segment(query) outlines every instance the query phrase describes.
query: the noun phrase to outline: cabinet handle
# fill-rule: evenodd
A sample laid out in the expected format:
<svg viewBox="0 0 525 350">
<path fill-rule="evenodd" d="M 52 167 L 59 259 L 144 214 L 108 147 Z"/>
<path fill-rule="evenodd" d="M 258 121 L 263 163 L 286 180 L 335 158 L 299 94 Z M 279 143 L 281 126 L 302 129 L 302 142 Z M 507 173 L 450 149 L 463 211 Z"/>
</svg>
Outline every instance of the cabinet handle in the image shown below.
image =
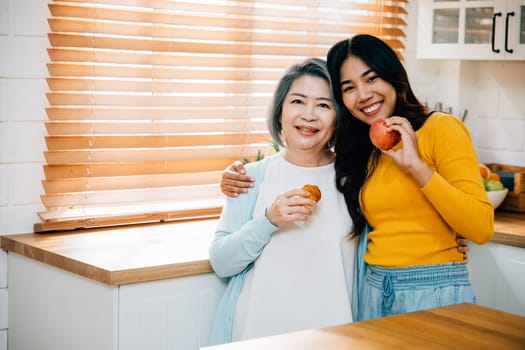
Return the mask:
<svg viewBox="0 0 525 350">
<path fill-rule="evenodd" d="M 500 53 L 500 49 L 496 49 L 495 46 L 495 39 L 496 35 L 495 31 L 496 23 L 496 17 L 501 17 L 502 15 L 501 11 L 493 14 L 492 27 L 492 51 L 496 53 Z"/>
<path fill-rule="evenodd" d="M 512 12 L 508 12 L 506 15 L 505 26 L 505 51 L 509 53 L 513 53 L 513 49 L 508 48 L 508 40 L 509 22 L 509 17 L 515 15 L 515 13 L 513 10 Z"/>
</svg>

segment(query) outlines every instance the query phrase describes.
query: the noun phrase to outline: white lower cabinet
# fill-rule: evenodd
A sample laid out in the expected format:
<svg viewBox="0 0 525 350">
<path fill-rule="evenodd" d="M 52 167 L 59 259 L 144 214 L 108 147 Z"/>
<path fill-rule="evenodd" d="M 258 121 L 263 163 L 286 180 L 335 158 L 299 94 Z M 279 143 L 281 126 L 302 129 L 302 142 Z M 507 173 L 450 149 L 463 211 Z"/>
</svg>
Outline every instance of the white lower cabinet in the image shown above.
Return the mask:
<svg viewBox="0 0 525 350">
<path fill-rule="evenodd" d="M 225 283 L 213 274 L 208 274 L 180 278 L 125 285 L 120 287 L 119 298 L 119 350 L 168 349 L 199 349 L 199 347 L 208 345 L 208 338 L 216 308 L 225 288 Z"/>
<path fill-rule="evenodd" d="M 8 332 L 8 349 L 17 350 L 51 350 L 74 349 L 78 350 L 107 349 L 117 349 L 118 339 L 115 331 L 118 321 L 117 310 L 118 289 L 50 266 L 14 253 L 8 253 L 8 283 L 9 287 L 8 314 L 9 325 Z"/>
<path fill-rule="evenodd" d="M 64 349 L 87 350 L 126 350 L 143 349 L 166 350 L 170 349 L 193 350 L 206 345 L 216 307 L 226 285 L 224 281 L 211 274 L 200 275 L 118 286 L 109 286 L 14 253 L 8 253 L 9 315 L 8 350 L 60 350 Z"/>
<path fill-rule="evenodd" d="M 471 243 L 471 248 L 469 253 L 470 259 L 469 267 L 472 283 L 477 296 L 479 304 L 523 316 L 525 316 L 525 248 L 489 242 L 484 245 L 478 245 Z"/>
</svg>

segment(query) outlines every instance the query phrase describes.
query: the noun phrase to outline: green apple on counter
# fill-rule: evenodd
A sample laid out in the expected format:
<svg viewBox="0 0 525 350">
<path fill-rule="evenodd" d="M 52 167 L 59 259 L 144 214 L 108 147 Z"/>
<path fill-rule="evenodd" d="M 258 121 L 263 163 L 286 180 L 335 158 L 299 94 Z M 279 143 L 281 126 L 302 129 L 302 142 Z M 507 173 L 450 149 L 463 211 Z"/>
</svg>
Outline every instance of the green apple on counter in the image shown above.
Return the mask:
<svg viewBox="0 0 525 350">
<path fill-rule="evenodd" d="M 480 170 L 480 174 L 482 178 L 484 186 L 486 191 L 499 191 L 504 189 L 506 187 L 504 187 L 498 174 L 496 173 L 491 171 L 487 166 L 483 164 L 479 164 Z"/>
</svg>

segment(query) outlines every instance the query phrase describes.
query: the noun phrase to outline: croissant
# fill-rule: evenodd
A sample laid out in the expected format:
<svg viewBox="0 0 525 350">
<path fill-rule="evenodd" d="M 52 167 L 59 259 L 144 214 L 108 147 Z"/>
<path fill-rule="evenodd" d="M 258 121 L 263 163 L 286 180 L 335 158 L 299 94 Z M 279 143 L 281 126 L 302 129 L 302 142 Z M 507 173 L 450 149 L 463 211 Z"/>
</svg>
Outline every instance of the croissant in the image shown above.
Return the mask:
<svg viewBox="0 0 525 350">
<path fill-rule="evenodd" d="M 321 192 L 318 186 L 311 184 L 307 184 L 303 186 L 302 189 L 310 193 L 309 194 L 309 198 L 318 203 L 321 198 Z"/>
</svg>

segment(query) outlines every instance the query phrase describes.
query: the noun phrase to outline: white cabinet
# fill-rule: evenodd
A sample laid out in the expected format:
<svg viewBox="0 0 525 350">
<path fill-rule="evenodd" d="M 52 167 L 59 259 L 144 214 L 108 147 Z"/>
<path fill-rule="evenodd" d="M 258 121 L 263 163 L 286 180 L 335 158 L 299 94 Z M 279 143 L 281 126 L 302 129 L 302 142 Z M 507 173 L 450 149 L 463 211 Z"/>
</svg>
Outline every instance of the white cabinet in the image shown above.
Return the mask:
<svg viewBox="0 0 525 350">
<path fill-rule="evenodd" d="M 25 350 L 29 349 L 48 350 L 68 349 L 83 350 L 118 350 L 118 334 L 114 331 L 118 323 L 118 289 L 39 262 L 11 252 L 8 255 L 8 281 L 9 289 L 8 312 L 9 325 L 8 332 L 8 350 Z"/>
<path fill-rule="evenodd" d="M 215 274 L 206 274 L 124 285 L 119 287 L 119 323 L 118 327 L 119 341 L 118 350 L 169 349 L 178 349 L 197 350 L 201 347 L 209 345 L 208 341 L 215 312 L 226 286 L 226 281 L 218 278 Z"/>
<path fill-rule="evenodd" d="M 8 337 L 10 350 L 26 350 L 30 349 L 47 350 L 67 349 L 84 350 L 118 350 L 173 349 L 196 350 L 207 345 L 215 310 L 226 287 L 226 282 L 211 273 L 177 278 L 115 286 L 110 286 L 14 253 L 8 253 L 9 303 L 8 312 L 9 322 Z"/>
<path fill-rule="evenodd" d="M 456 59 L 479 60 L 525 60 L 525 0 L 419 0 L 417 58 L 424 59 Z"/>
<path fill-rule="evenodd" d="M 482 305 L 525 316 L 525 248 L 489 242 L 484 245 L 478 245 L 471 243 L 471 249 L 469 253 L 470 260 L 469 267 L 472 284 L 480 305 Z"/>
</svg>

